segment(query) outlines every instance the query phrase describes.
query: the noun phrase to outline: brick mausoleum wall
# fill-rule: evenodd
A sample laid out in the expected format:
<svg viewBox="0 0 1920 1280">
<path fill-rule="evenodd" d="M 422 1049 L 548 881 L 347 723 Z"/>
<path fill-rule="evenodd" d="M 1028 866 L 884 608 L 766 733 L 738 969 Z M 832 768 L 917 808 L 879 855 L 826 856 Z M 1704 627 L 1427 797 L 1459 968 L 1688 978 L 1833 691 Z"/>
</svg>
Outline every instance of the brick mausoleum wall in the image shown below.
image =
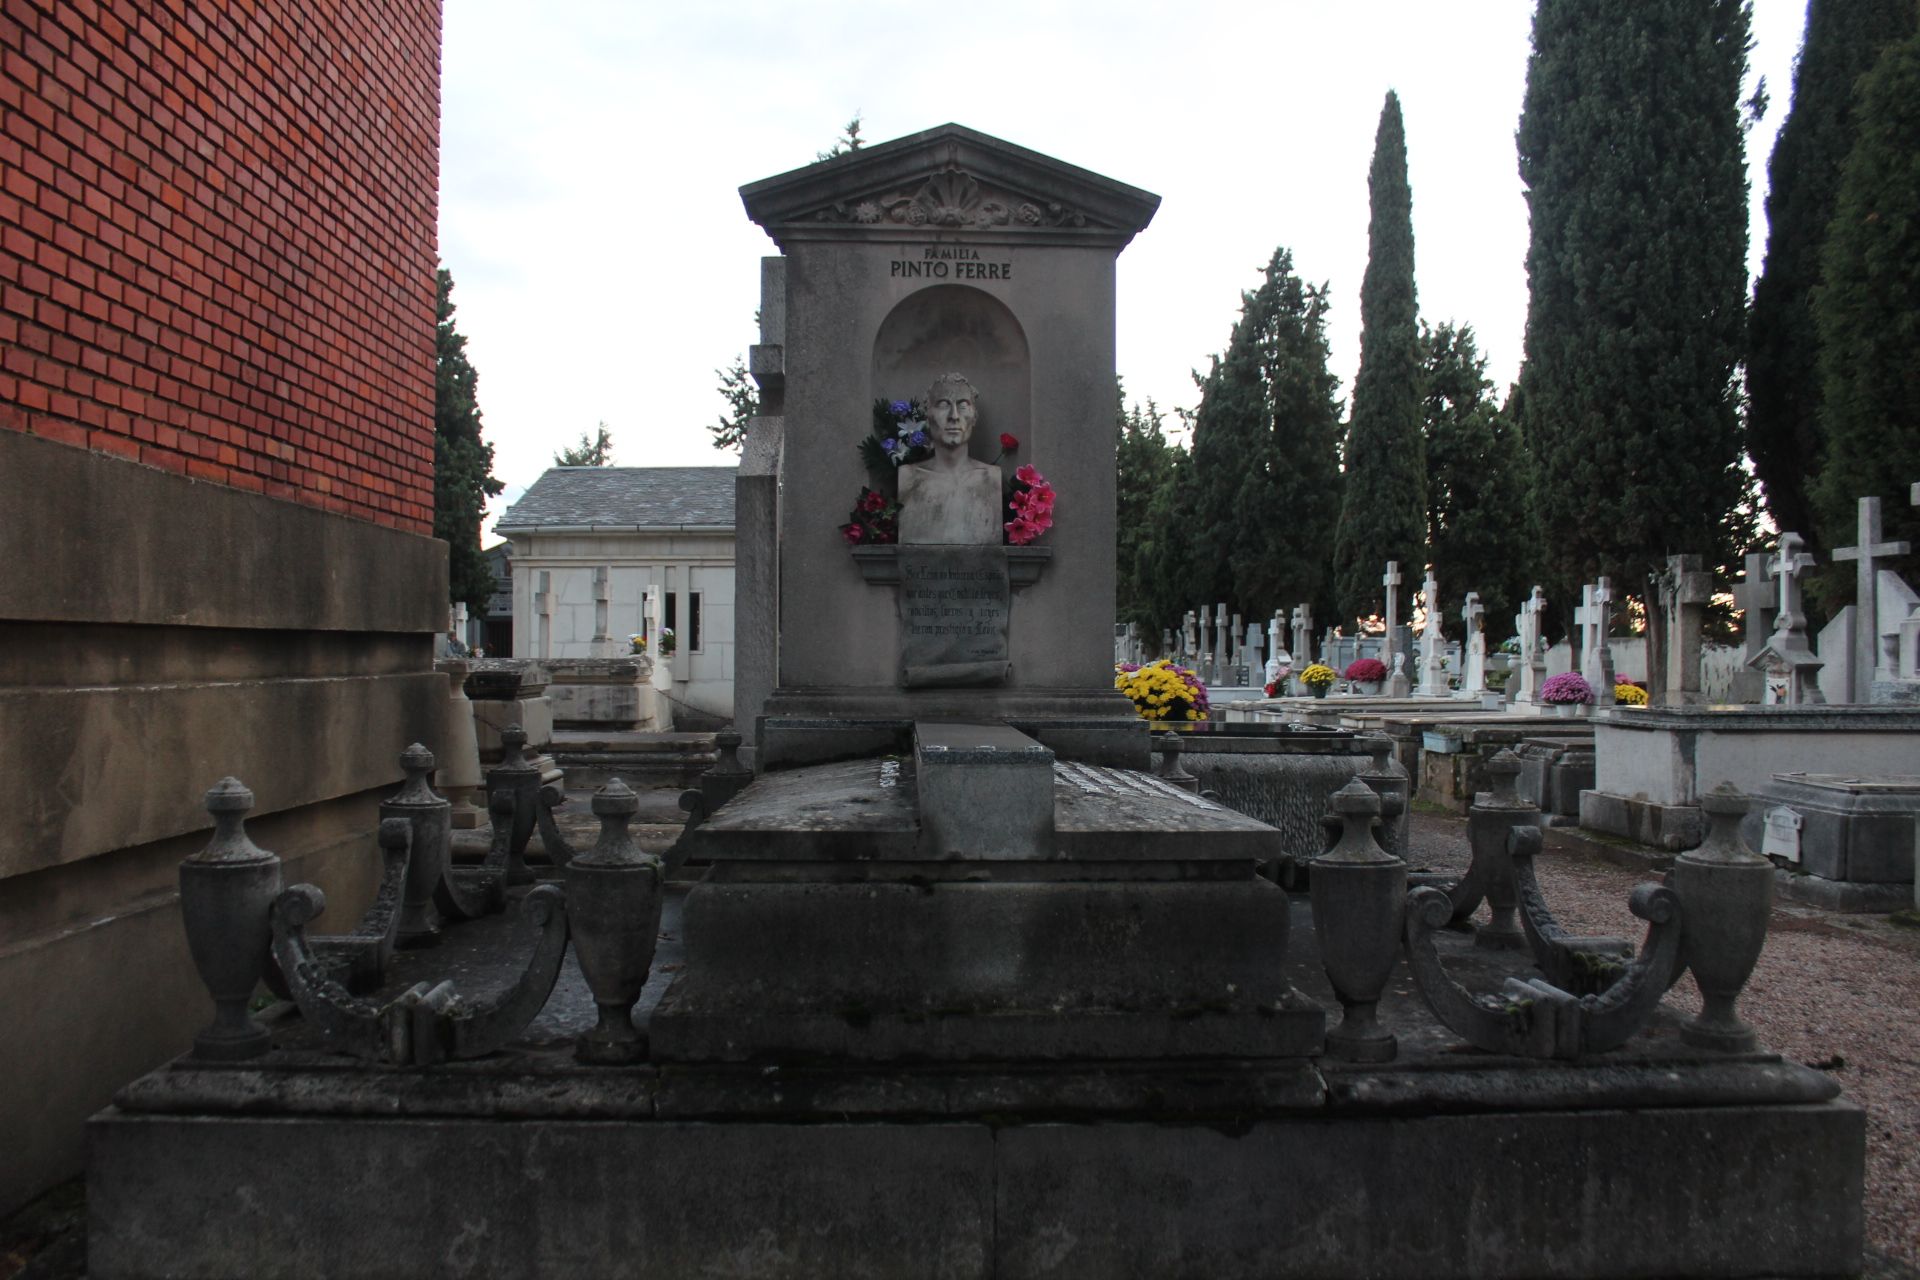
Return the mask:
<svg viewBox="0 0 1920 1280">
<path fill-rule="evenodd" d="M 432 439 L 440 11 L 438 0 L 82 0 L 4 0 L 0 39 L 0 426 L 412 532 L 432 530 Z"/>
</svg>

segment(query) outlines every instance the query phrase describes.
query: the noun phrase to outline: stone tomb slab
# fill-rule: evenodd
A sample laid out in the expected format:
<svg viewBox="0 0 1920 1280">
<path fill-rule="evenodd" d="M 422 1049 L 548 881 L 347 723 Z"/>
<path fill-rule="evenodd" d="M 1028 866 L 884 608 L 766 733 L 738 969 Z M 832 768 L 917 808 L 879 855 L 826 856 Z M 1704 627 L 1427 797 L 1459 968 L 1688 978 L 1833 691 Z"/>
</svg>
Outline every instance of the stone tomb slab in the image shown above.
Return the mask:
<svg viewBox="0 0 1920 1280">
<path fill-rule="evenodd" d="M 1913 881 L 1915 872 L 1915 819 L 1920 813 L 1920 775 L 1870 777 L 1792 772 L 1778 773 L 1754 794 L 1754 802 L 1742 824 L 1742 835 L 1755 851 L 1768 851 L 1767 820 L 1770 811 L 1784 807 L 1798 814 L 1797 849 L 1780 848 L 1782 860 L 1791 865 L 1797 852 L 1798 870 L 1833 881 L 1896 884 Z"/>
<path fill-rule="evenodd" d="M 927 722 L 915 725 L 915 762 L 922 849 L 930 858 L 967 857 L 1002 859 L 1035 859 L 1050 856 L 1054 834 L 1054 752 L 1007 725 Z"/>
<path fill-rule="evenodd" d="M 916 798 L 917 776 L 909 759 L 892 756 L 791 769 L 761 776 L 719 810 L 692 836 L 693 855 L 729 861 L 789 863 L 928 862 L 922 850 Z M 1055 760 L 1052 771 L 1055 839 L 1050 856 L 1003 865 L 1001 873 L 1053 877 L 1037 868 L 1063 863 L 1194 863 L 1266 860 L 1283 854 L 1280 835 L 1272 827 L 1142 772 Z"/>
</svg>

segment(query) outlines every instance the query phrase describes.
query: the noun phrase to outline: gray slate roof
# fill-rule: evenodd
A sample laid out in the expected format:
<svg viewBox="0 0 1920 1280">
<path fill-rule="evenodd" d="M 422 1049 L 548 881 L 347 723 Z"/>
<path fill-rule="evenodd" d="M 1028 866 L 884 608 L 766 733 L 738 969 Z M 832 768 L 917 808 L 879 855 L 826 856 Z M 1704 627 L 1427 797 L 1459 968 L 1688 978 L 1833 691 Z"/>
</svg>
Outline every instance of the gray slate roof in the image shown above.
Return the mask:
<svg viewBox="0 0 1920 1280">
<path fill-rule="evenodd" d="M 735 479 L 738 467 L 581 467 L 550 467 L 497 522 L 495 528 L 502 533 L 518 530 L 602 527 L 624 528 L 733 527 L 735 520 Z"/>
</svg>

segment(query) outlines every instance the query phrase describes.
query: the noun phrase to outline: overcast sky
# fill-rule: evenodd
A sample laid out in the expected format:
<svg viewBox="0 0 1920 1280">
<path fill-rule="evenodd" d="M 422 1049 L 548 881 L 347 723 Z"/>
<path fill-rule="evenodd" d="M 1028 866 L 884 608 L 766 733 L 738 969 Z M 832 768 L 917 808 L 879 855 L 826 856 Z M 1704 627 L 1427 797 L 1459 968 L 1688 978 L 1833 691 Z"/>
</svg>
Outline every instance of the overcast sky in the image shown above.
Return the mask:
<svg viewBox="0 0 1920 1280">
<path fill-rule="evenodd" d="M 1348 395 L 1358 357 L 1358 290 L 1366 264 L 1367 172 L 1384 93 L 1398 91 L 1406 126 L 1421 315 L 1473 325 L 1501 395 L 1518 370 L 1525 317 L 1527 216 L 1514 151 L 1533 6 L 1530 0 L 1370 0 L 1366 3 L 1106 0 L 1098 5 L 982 0 L 963 6 L 710 1 L 696 5 L 580 0 L 530 11 L 521 0 L 450 0 L 445 12 L 440 242 L 502 481 L 496 516 L 550 464 L 553 452 L 606 421 L 621 465 L 716 465 L 734 460 L 712 448 L 708 427 L 723 411 L 715 373 L 753 342 L 759 258 L 778 250 L 741 210 L 738 186 L 809 163 L 858 111 L 864 139 L 876 143 L 954 121 L 1161 195 L 1158 216 L 1119 258 L 1118 365 L 1131 397 L 1191 409 L 1197 397 L 1190 372 L 1224 347 L 1239 304 L 1277 244 L 1288 246 L 1304 279 L 1331 284 L 1331 367 Z M 1766 75 L 1773 108 L 1748 137 L 1752 195 L 1751 270 L 1762 260 L 1764 164 L 1785 111 L 1806 0 L 1756 0 L 1751 76 Z"/>
</svg>

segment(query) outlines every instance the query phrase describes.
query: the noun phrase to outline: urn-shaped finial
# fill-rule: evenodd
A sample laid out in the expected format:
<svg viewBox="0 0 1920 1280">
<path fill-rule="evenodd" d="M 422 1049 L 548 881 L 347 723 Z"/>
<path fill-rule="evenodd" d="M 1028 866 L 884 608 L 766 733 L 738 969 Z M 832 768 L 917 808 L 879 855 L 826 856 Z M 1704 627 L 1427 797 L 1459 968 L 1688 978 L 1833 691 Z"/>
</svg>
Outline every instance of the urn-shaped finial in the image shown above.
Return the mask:
<svg viewBox="0 0 1920 1280">
<path fill-rule="evenodd" d="M 399 763 L 405 776 L 401 789 L 380 805 L 382 822 L 404 820 L 411 826 L 412 839 L 395 942 L 404 949 L 432 946 L 440 940 L 440 917 L 434 901 L 447 872 L 451 837 L 451 803 L 435 793 L 428 778 L 438 763 L 433 752 L 417 741 L 400 752 Z"/>
<path fill-rule="evenodd" d="M 1361 1061 L 1387 1061 L 1397 1054 L 1396 1038 L 1377 1022 L 1377 1005 L 1397 959 L 1406 890 L 1406 864 L 1378 847 L 1372 831 L 1381 810 L 1381 800 L 1367 784 L 1356 777 L 1331 796 L 1330 807 L 1343 829 L 1333 847 L 1310 863 L 1309 889 L 1315 928 L 1329 980 L 1346 1013 L 1340 1025 L 1327 1033 L 1327 1050 L 1332 1056 Z"/>
<path fill-rule="evenodd" d="M 618 777 L 594 794 L 591 808 L 602 824 L 594 848 L 572 859 L 564 870 L 575 951 L 599 1012 L 598 1024 L 579 1039 L 576 1052 L 582 1061 L 621 1064 L 645 1058 L 647 1042 L 632 1020 L 631 1009 L 645 985 L 657 942 L 665 886 L 662 860 L 641 850 L 628 828 L 639 808 L 639 797 Z"/>
<path fill-rule="evenodd" d="M 1179 734 L 1169 730 L 1154 739 L 1154 750 L 1158 757 L 1156 775 L 1162 780 L 1187 791 L 1198 793 L 1199 779 L 1185 769 L 1182 760 L 1184 744 Z"/>
<path fill-rule="evenodd" d="M 246 1008 L 266 965 L 271 942 L 270 905 L 281 888 L 281 859 L 253 844 L 243 823 L 254 802 L 254 794 L 234 777 L 226 777 L 205 794 L 205 807 L 214 818 L 215 830 L 206 848 L 182 861 L 179 872 L 181 909 L 193 961 L 215 1004 L 215 1020 L 195 1037 L 195 1056 L 228 1061 L 250 1058 L 268 1051 L 271 1035 L 251 1018 Z"/>
<path fill-rule="evenodd" d="M 1670 883 L 1681 900 L 1683 926 L 1682 963 L 1692 970 L 1702 996 L 1702 1012 L 1680 1028 L 1683 1040 L 1697 1046 L 1731 1052 L 1751 1051 L 1758 1041 L 1752 1028 L 1736 1017 L 1735 1004 L 1762 951 L 1770 918 L 1774 875 L 1771 863 L 1748 848 L 1739 835 L 1740 820 L 1749 806 L 1749 798 L 1725 781 L 1700 798 L 1711 827 L 1702 846 L 1677 856 Z"/>
<path fill-rule="evenodd" d="M 1518 914 L 1518 890 L 1507 840 L 1513 826 L 1537 824 L 1538 807 L 1518 793 L 1517 783 L 1524 766 L 1511 750 L 1503 748 L 1483 765 L 1491 789 L 1476 795 L 1468 813 L 1468 832 L 1471 856 L 1468 878 L 1489 904 L 1490 919 L 1475 930 L 1475 945 L 1482 948 L 1521 950 L 1528 945 Z"/>
</svg>

